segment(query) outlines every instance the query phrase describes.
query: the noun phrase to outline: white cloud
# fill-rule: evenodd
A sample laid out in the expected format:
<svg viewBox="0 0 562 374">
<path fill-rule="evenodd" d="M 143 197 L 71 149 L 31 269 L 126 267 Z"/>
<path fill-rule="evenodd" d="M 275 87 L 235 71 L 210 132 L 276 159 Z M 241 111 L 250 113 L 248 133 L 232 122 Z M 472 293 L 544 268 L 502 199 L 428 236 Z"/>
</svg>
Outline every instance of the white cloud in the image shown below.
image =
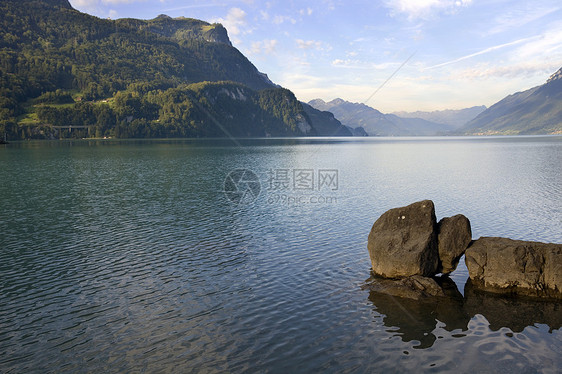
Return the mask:
<svg viewBox="0 0 562 374">
<path fill-rule="evenodd" d="M 305 8 L 307 9 L 301 9 L 299 12 L 299 13 L 301 16 L 308 15 L 308 16 L 312 15 L 313 11 L 310 7 Z"/>
<path fill-rule="evenodd" d="M 247 15 L 245 11 L 239 8 L 235 7 L 229 10 L 225 18 L 220 18 L 211 20 L 211 22 L 216 23 L 220 23 L 226 28 L 229 35 L 233 43 L 238 44 L 242 42 L 238 37 L 239 35 L 243 35 L 251 33 L 252 31 L 248 26 L 246 19 Z"/>
<path fill-rule="evenodd" d="M 424 19 L 429 19 L 442 12 L 449 13 L 454 13 L 459 9 L 471 5 L 472 0 L 386 0 L 385 4 L 391 11 L 391 15 L 405 14 L 409 20 L 414 20 L 419 18 Z"/>
<path fill-rule="evenodd" d="M 96 14 L 100 16 L 108 16 L 113 19 L 117 18 L 117 12 L 113 9 L 106 9 L 110 6 L 122 4 L 126 4 L 139 3 L 145 2 L 148 0 L 70 0 L 71 5 L 76 9 L 92 14 Z"/>
<path fill-rule="evenodd" d="M 520 27 L 544 17 L 561 9 L 560 7 L 548 8 L 537 8 L 535 3 L 530 3 L 523 9 L 512 9 L 496 17 L 495 20 L 496 25 L 487 31 L 489 35 L 495 34 L 511 30 Z"/>
<path fill-rule="evenodd" d="M 486 48 L 477 52 L 422 69 L 422 71 L 444 67 L 490 53 L 505 49 L 500 55 L 496 54 L 471 66 L 462 65 L 457 69 L 451 70 L 450 75 L 466 79 L 511 78 L 524 79 L 535 76 L 541 76 L 559 69 L 562 64 L 562 23 L 554 25 L 548 30 L 541 34 Z"/>
<path fill-rule="evenodd" d="M 125 4 L 129 4 L 139 2 L 144 2 L 147 0 L 101 0 L 101 3 L 107 5 Z"/>
<path fill-rule="evenodd" d="M 69 0 L 70 3 L 75 7 L 84 7 L 88 6 L 95 5 L 100 1 L 98 0 Z"/>
<path fill-rule="evenodd" d="M 191 5 L 186 5 L 177 7 L 162 9 L 161 12 L 170 12 L 174 11 L 191 9 L 206 8 L 217 7 L 221 7 L 224 5 L 220 4 L 193 4 Z M 159 0 L 164 4 L 165 0 Z"/>
<path fill-rule="evenodd" d="M 258 41 L 252 43 L 251 48 L 251 53 L 255 54 L 259 54 L 263 53 L 267 54 L 271 54 L 275 52 L 275 49 L 278 43 L 278 41 L 274 39 Z"/>
<path fill-rule="evenodd" d="M 296 39 L 297 47 L 300 49 L 309 50 L 314 49 L 319 50 L 330 51 L 332 48 L 328 45 L 320 41 L 310 40 L 308 40 Z"/>
<path fill-rule="evenodd" d="M 523 62 L 519 63 L 495 66 L 490 64 L 478 64 L 477 66 L 454 72 L 454 76 L 459 79 L 469 80 L 480 79 L 485 80 L 493 78 L 520 79 L 524 77 L 530 77 L 538 75 L 544 76 L 548 76 L 560 68 L 560 61 L 555 62 L 551 61 L 533 61 Z M 525 89 L 523 86 L 518 89 Z"/>
<path fill-rule="evenodd" d="M 381 70 L 386 69 L 393 66 L 397 66 L 397 63 L 387 63 L 375 64 L 370 62 L 366 62 L 355 59 L 336 59 L 332 61 L 332 66 L 336 67 L 354 69 L 368 69 Z"/>
<path fill-rule="evenodd" d="M 234 7 L 230 9 L 225 19 L 219 18 L 218 20 L 228 31 L 230 35 L 238 35 L 242 33 L 242 29 L 247 25 L 246 18 L 246 12 L 239 8 Z"/>
<path fill-rule="evenodd" d="M 511 93 L 537 85 L 547 79 L 554 69 L 539 79 L 535 85 L 532 80 L 524 81 L 509 78 L 501 79 L 494 79 L 492 83 L 485 79 L 466 79 L 458 76 L 440 75 L 436 77 L 417 74 L 413 71 L 402 73 L 393 79 L 374 95 L 366 104 L 385 113 L 402 110 L 412 111 L 419 110 L 428 110 L 459 109 L 482 104 L 489 106 Z M 292 90 L 300 100 L 308 101 L 317 98 L 321 98 L 328 101 L 338 97 L 354 102 L 364 102 L 388 76 L 384 71 L 370 73 L 364 72 L 359 74 L 355 71 L 327 76 L 288 71 L 277 78 L 276 82 Z M 349 79 L 358 75 L 360 79 Z M 473 92 L 479 92 L 476 97 Z"/>
<path fill-rule="evenodd" d="M 510 42 L 494 46 L 486 48 L 477 52 L 467 55 L 445 62 L 425 68 L 428 69 L 432 69 L 442 67 L 456 63 L 465 60 L 481 55 L 494 51 L 507 47 L 512 46 L 533 40 L 535 40 L 539 37 L 535 36 L 536 37 L 531 37 L 517 40 Z"/>
<path fill-rule="evenodd" d="M 277 25 L 279 25 L 285 22 L 289 22 L 293 24 L 296 24 L 296 20 L 293 18 L 288 16 L 284 16 L 278 15 L 273 18 L 273 23 Z"/>
<path fill-rule="evenodd" d="M 135 3 L 146 2 L 146 0 L 70 0 L 71 4 L 79 8 L 81 7 L 86 8 L 94 8 L 101 4 L 105 5 L 128 4 Z"/>
<path fill-rule="evenodd" d="M 537 59 L 543 60 L 550 59 L 557 59 L 560 64 L 562 64 L 562 23 L 561 23 L 544 32 L 544 33 L 536 37 L 532 42 L 526 43 L 518 48 L 514 52 L 514 57 L 520 60 Z"/>
<path fill-rule="evenodd" d="M 76 9 L 89 10 L 95 10 L 100 4 L 100 0 L 70 0 L 71 5 Z"/>
</svg>

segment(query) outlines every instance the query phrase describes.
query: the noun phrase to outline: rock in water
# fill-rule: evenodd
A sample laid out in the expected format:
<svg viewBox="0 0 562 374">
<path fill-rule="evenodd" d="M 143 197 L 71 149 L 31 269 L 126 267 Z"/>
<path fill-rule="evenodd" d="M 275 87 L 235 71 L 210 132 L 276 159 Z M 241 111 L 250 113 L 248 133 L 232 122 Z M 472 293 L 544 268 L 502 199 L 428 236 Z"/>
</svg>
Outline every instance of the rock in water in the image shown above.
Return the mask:
<svg viewBox="0 0 562 374">
<path fill-rule="evenodd" d="M 414 275 L 431 276 L 436 274 L 439 262 L 437 246 L 436 220 L 434 204 L 431 200 L 424 200 L 407 206 L 389 210 L 381 215 L 373 225 L 368 240 L 368 248 L 373 272 L 380 276 L 388 278 L 400 278 Z"/>
<path fill-rule="evenodd" d="M 465 258 L 472 284 L 477 288 L 492 292 L 524 295 L 542 297 L 562 298 L 562 244 L 544 243 L 514 240 L 506 238 L 488 237 L 482 237 L 472 243 L 466 251 Z"/>
<path fill-rule="evenodd" d="M 446 217 L 440 220 L 438 224 L 438 250 L 440 262 L 439 272 L 446 274 L 453 272 L 456 268 L 460 259 L 471 242 L 472 236 L 470 221 L 463 214 L 459 214 L 452 217 Z"/>
<path fill-rule="evenodd" d="M 397 280 L 379 278 L 373 278 L 366 288 L 367 288 L 371 291 L 393 296 L 417 300 L 422 300 L 437 296 L 444 297 L 445 295 L 442 289 L 436 281 L 432 278 L 417 275 Z"/>
</svg>

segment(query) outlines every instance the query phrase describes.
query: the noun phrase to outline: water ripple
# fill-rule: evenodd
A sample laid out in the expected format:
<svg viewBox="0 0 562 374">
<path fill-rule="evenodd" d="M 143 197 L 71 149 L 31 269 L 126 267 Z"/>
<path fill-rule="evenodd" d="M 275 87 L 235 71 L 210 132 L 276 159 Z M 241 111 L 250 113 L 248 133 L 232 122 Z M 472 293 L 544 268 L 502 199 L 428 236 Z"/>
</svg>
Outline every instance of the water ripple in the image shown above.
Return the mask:
<svg viewBox="0 0 562 374">
<path fill-rule="evenodd" d="M 0 155 L 2 205 L 0 211 L 0 294 L 0 372 L 288 372 L 475 371 L 560 371 L 561 331 L 542 324 L 515 331 L 505 326 L 493 331 L 483 314 L 470 315 L 463 329 L 418 310 L 421 321 L 407 328 L 381 305 L 374 305 L 360 287 L 368 276 L 370 265 L 366 249 L 367 235 L 374 220 L 387 209 L 421 198 L 434 198 L 440 216 L 463 213 L 471 219 L 475 236 L 492 234 L 547 241 L 562 241 L 558 223 L 562 214 L 560 190 L 561 141 L 557 138 L 550 143 L 542 140 L 534 147 L 521 147 L 521 143 L 415 142 L 378 141 L 355 143 L 253 146 L 243 152 L 232 147 L 193 143 L 132 143 L 89 146 L 82 144 L 5 148 Z M 274 168 L 339 168 L 341 184 L 337 204 L 318 206 L 287 206 L 267 204 L 267 190 L 249 207 L 233 207 L 221 192 L 224 175 L 245 164 L 261 175 Z M 468 274 L 463 264 L 452 276 L 462 292 Z M 503 167 L 514 151 L 522 153 L 512 161 L 520 168 L 520 175 Z M 471 162 L 477 153 L 488 163 Z"/>
</svg>

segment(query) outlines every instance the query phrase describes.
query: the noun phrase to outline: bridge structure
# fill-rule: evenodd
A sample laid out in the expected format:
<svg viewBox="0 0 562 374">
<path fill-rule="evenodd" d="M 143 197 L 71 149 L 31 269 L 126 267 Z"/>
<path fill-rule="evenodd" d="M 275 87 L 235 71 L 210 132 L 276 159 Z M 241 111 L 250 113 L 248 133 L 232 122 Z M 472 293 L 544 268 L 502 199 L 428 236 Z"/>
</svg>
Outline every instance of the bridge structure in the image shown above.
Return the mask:
<svg viewBox="0 0 562 374">
<path fill-rule="evenodd" d="M 59 126 L 51 125 L 50 127 L 54 128 L 59 130 L 59 139 L 62 139 L 62 130 L 64 129 L 68 129 L 70 133 L 72 130 L 73 129 L 88 129 L 95 126 L 91 125 L 75 125 Z"/>
</svg>

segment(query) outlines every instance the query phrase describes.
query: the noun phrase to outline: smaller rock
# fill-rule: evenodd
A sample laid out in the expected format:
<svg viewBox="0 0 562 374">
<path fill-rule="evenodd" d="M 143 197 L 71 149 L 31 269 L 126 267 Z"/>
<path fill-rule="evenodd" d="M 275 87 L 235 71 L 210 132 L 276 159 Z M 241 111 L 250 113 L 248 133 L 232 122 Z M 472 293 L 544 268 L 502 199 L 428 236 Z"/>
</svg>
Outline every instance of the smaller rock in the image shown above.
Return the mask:
<svg viewBox="0 0 562 374">
<path fill-rule="evenodd" d="M 441 219 L 438 224 L 438 249 L 440 261 L 439 272 L 446 274 L 453 272 L 456 268 L 460 259 L 471 242 L 472 236 L 471 227 L 469 219 L 461 214 Z"/>
<path fill-rule="evenodd" d="M 380 278 L 372 278 L 368 280 L 371 282 L 364 287 L 372 291 L 393 296 L 417 300 L 427 299 L 433 297 L 444 297 L 445 295 L 442 289 L 433 278 L 425 277 L 418 275 L 408 277 L 396 280 Z"/>
</svg>

